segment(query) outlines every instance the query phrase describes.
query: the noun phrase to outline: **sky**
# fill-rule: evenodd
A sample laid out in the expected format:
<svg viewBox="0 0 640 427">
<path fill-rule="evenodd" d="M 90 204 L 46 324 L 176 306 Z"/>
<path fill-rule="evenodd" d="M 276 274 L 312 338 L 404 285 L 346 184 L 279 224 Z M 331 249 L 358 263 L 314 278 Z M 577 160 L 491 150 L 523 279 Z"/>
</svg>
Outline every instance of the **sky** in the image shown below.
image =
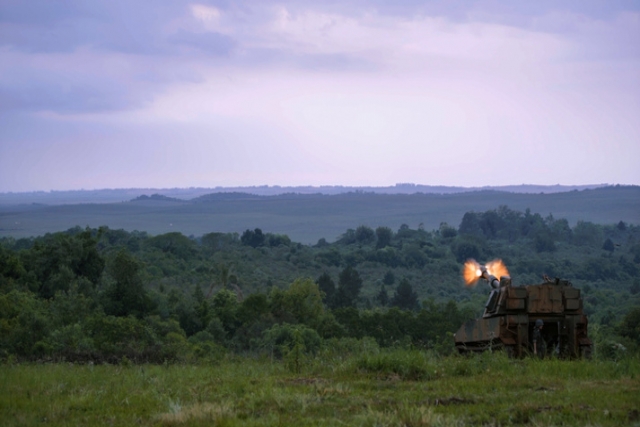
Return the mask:
<svg viewBox="0 0 640 427">
<path fill-rule="evenodd" d="M 402 183 L 461 186 L 518 185 L 640 184 L 640 2 L 619 0 L 433 1 L 401 0 L 246 1 L 114 0 L 0 0 L 0 192 L 119 188 L 166 188 L 270 185 L 292 186 L 319 185 L 386 186 Z"/>
</svg>

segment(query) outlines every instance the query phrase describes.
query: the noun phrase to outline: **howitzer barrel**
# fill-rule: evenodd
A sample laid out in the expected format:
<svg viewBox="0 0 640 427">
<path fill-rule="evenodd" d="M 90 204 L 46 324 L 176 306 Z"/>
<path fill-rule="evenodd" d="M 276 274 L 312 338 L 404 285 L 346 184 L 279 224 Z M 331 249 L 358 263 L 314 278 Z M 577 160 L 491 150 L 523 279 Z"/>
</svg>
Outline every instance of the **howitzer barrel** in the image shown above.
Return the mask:
<svg viewBox="0 0 640 427">
<path fill-rule="evenodd" d="M 481 268 L 481 275 L 480 277 L 486 280 L 492 289 L 498 289 L 500 286 L 500 280 L 494 276 L 488 273 L 485 267 L 483 265 Z"/>
</svg>

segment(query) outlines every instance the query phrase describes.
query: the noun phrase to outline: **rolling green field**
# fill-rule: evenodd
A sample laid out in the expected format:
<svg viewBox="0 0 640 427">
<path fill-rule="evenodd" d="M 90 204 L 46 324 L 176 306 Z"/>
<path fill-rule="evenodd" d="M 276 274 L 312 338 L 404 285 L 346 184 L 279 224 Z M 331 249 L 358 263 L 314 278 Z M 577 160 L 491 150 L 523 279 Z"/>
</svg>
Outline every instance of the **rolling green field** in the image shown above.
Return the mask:
<svg viewBox="0 0 640 427">
<path fill-rule="evenodd" d="M 504 355 L 487 353 L 469 358 L 459 357 L 444 358 L 412 350 L 394 350 L 346 355 L 326 350 L 301 362 L 297 368 L 277 360 L 234 357 L 204 365 L 137 365 L 7 364 L 0 366 L 0 417 L 4 426 L 67 425 L 100 426 L 290 426 L 374 426 L 555 425 L 600 426 L 640 425 L 640 360 L 607 361 L 509 360 Z"/>
<path fill-rule="evenodd" d="M 505 204 L 515 210 L 524 211 L 528 208 L 543 215 L 552 214 L 557 218 L 566 218 L 572 225 L 581 220 L 602 224 L 610 224 L 622 221 L 633 224 L 640 224 L 640 187 L 607 187 L 597 189 L 548 194 L 523 194 L 489 191 L 482 191 L 452 194 L 389 194 L 351 193 L 335 195 L 285 195 L 264 197 L 247 195 L 237 198 L 214 197 L 187 201 L 168 201 L 148 200 L 118 203 L 54 205 L 0 205 L 0 236 L 27 237 L 65 230 L 76 226 L 96 228 L 105 225 L 113 229 L 145 231 L 153 235 L 176 231 L 189 235 L 199 236 L 211 232 L 239 232 L 257 227 L 269 232 L 288 235 L 293 241 L 308 244 L 316 243 L 321 237 L 333 241 L 346 230 L 361 225 L 390 227 L 395 230 L 403 223 L 415 229 L 421 225 L 427 230 L 437 229 L 442 221 L 457 227 L 465 212 L 490 210 Z"/>
</svg>

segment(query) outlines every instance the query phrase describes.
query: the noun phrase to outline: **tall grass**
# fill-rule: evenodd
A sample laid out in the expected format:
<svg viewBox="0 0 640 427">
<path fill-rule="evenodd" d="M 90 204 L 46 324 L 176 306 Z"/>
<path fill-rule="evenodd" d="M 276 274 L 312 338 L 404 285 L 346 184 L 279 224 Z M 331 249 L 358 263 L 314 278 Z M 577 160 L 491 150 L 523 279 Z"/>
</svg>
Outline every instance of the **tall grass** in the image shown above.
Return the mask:
<svg viewBox="0 0 640 427">
<path fill-rule="evenodd" d="M 550 425 L 593 425 L 612 426 L 637 424 L 640 407 L 640 360 L 632 358 L 616 361 L 511 360 L 500 353 L 487 353 L 470 357 L 443 357 L 414 350 L 381 350 L 368 343 L 341 343 L 353 349 L 340 355 L 327 350 L 308 360 L 294 370 L 285 361 L 232 357 L 207 365 L 132 365 L 10 364 L 0 365 L 0 418 L 3 426 L 28 426 L 32 425 L 195 426 L 354 425 L 373 426 Z"/>
</svg>

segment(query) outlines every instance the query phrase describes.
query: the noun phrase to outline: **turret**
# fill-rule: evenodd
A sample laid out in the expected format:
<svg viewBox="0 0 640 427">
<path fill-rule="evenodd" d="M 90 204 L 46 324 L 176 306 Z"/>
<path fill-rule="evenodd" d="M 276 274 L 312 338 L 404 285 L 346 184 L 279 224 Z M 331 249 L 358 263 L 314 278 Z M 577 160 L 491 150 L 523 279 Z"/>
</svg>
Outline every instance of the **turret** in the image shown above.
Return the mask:
<svg viewBox="0 0 640 427">
<path fill-rule="evenodd" d="M 482 317 L 465 323 L 454 336 L 456 346 L 460 352 L 479 351 L 502 348 L 514 356 L 522 356 L 531 351 L 529 338 L 536 320 L 544 319 L 545 325 L 543 338 L 547 344 L 547 348 L 561 356 L 573 357 L 589 355 L 592 345 L 587 335 L 588 321 L 582 310 L 582 301 L 579 290 L 573 287 L 569 281 L 558 279 L 552 280 L 545 276 L 543 283 L 533 285 L 513 286 L 507 269 L 500 259 L 481 265 L 474 260 L 467 260 L 463 270 L 463 276 L 467 286 L 474 286 L 481 279 L 487 283 L 491 289 Z"/>
</svg>

